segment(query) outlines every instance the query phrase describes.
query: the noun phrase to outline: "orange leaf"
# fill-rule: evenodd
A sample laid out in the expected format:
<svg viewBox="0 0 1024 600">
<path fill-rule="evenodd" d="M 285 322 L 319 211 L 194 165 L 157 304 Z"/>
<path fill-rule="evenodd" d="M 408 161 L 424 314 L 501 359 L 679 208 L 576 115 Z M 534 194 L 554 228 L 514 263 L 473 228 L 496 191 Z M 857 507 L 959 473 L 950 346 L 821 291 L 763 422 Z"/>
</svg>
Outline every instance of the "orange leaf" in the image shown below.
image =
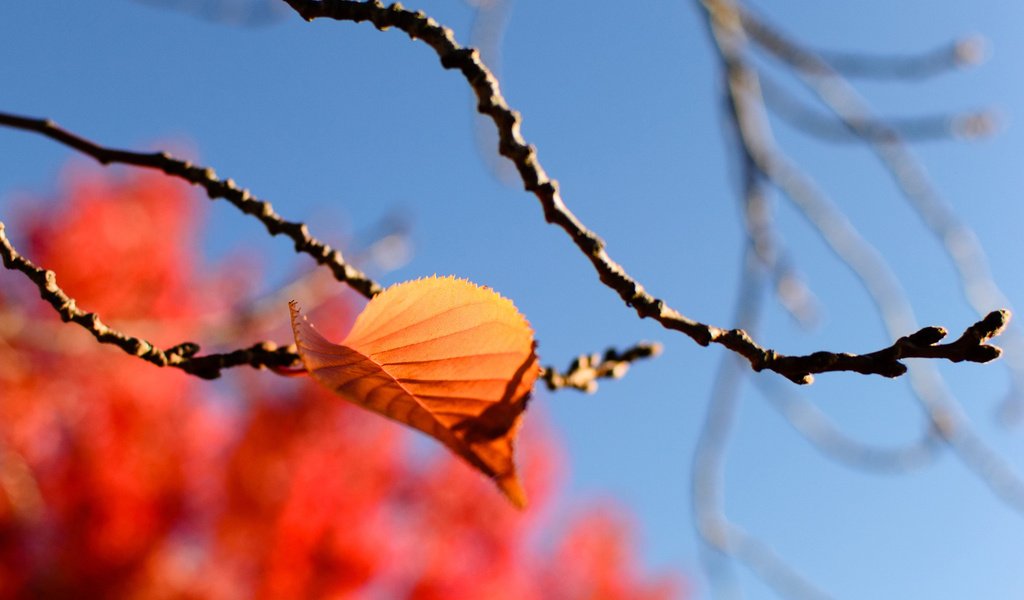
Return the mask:
<svg viewBox="0 0 1024 600">
<path fill-rule="evenodd" d="M 352 402 L 433 436 L 488 477 L 492 477 L 506 497 L 518 507 L 524 507 L 526 498 L 513 463 L 513 442 L 539 369 L 531 327 L 511 302 L 490 289 L 453 277 L 432 277 L 394 285 L 369 301 L 341 346 L 329 342 L 312 327 L 293 300 L 290 304 L 292 325 L 298 350 L 308 372 L 318 381 Z"/>
</svg>

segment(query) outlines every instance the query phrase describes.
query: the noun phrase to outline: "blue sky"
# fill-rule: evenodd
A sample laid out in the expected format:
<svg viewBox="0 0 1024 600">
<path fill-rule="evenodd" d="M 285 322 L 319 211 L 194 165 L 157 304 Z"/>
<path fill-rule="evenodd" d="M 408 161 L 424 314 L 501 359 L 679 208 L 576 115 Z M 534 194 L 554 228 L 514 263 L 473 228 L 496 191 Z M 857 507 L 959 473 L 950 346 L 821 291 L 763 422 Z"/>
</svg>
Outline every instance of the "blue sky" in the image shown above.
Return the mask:
<svg viewBox="0 0 1024 600">
<path fill-rule="evenodd" d="M 6 4 L 0 13 L 0 110 L 48 117 L 107 145 L 135 148 L 180 147 L 273 203 L 288 218 L 312 221 L 321 237 L 338 245 L 394 212 L 410 218 L 415 255 L 407 265 L 380 278 L 387 284 L 431 273 L 452 273 L 493 287 L 514 300 L 536 328 L 543 362 L 564 365 L 576 354 L 646 339 L 664 342 L 665 354 L 591 396 L 567 392 L 539 397 L 569 451 L 573 495 L 614 498 L 637 513 L 647 563 L 685 572 L 707 596 L 691 514 L 689 483 L 693 452 L 722 348 L 704 348 L 636 317 L 597 277 L 563 232 L 545 224 L 535 198 L 494 177 L 476 142 L 471 94 L 459 74 L 442 70 L 432 50 L 398 32 L 347 23 L 305 23 L 289 15 L 271 25 L 242 29 L 124 0 L 92 3 L 44 1 Z M 664 2 L 639 5 L 519 1 L 513 6 L 503 45 L 502 91 L 522 115 L 524 135 L 576 214 L 607 241 L 609 252 L 651 291 L 695 319 L 731 326 L 743 244 L 733 146 L 725 133 L 718 62 L 694 2 Z M 809 579 L 839 598 L 1015 598 L 1024 594 L 1024 517 L 1008 508 L 952 455 L 910 475 L 881 475 L 848 469 L 816 453 L 749 384 L 743 391 L 725 471 L 725 506 L 730 517 L 767 542 Z M 883 115 L 906 117 L 990 107 L 1000 113 L 1001 130 L 986 140 L 925 142 L 915 148 L 938 188 L 983 242 L 997 280 L 1012 301 L 1021 302 L 1024 124 L 1024 5 L 1006 0 L 829 3 L 781 0 L 760 7 L 770 19 L 810 46 L 878 54 L 919 52 L 971 33 L 987 38 L 990 60 L 979 66 L 916 82 L 856 82 Z M 774 121 L 777 140 L 820 184 L 888 261 L 907 290 L 920 322 L 959 331 L 976 319 L 959 290 L 954 270 L 868 150 L 855 144 L 825 144 Z M 864 292 L 793 208 L 778 198 L 778 232 L 824 311 L 819 328 L 801 331 L 769 297 L 759 340 L 783 352 L 874 350 L 891 342 Z M 905 382 L 835 373 L 800 391 L 857 438 L 886 445 L 914 439 L 923 420 Z M 1009 385 L 1003 365 L 942 365 L 940 369 L 982 437 L 1023 472 L 1024 430 L 1001 427 L 993 417 Z M 16 190 L 48 191 L 70 154 L 50 141 L 0 129 L 0 219 Z M 211 204 L 206 251 L 213 257 L 241 249 L 268 260 L 272 276 L 303 262 L 228 205 Z M 425 0 L 408 6 L 424 9 L 468 43 L 473 11 L 461 1 Z M 747 598 L 772 598 L 773 593 L 742 567 L 737 571 Z"/>
</svg>

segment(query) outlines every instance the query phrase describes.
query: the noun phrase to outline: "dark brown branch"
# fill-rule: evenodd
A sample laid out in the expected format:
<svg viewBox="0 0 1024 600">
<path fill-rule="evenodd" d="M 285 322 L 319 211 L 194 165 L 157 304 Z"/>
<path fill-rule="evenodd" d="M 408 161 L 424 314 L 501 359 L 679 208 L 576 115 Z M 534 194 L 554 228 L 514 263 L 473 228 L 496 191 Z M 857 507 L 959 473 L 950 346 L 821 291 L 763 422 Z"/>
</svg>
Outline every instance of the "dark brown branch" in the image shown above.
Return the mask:
<svg viewBox="0 0 1024 600">
<path fill-rule="evenodd" d="M 259 220 L 271 235 L 284 235 L 293 240 L 296 252 L 310 255 L 316 262 L 329 268 L 338 281 L 345 283 L 367 298 L 371 298 L 383 289 L 361 271 L 345 261 L 341 252 L 312 236 L 305 224 L 286 220 L 276 213 L 270 202 L 256 198 L 246 189 L 238 187 L 232 179 L 218 179 L 214 170 L 177 159 L 165 152 L 143 153 L 107 148 L 61 128 L 54 121 L 0 113 L 0 125 L 41 134 L 93 158 L 104 165 L 122 164 L 157 170 L 203 188 L 211 199 L 223 198 L 241 211 Z"/>
<path fill-rule="evenodd" d="M 42 298 L 56 310 L 64 322 L 73 322 L 84 328 L 101 343 L 116 345 L 127 353 L 161 367 L 174 367 L 205 379 L 218 378 L 222 369 L 243 365 L 255 367 L 286 367 L 296 362 L 299 357 L 292 347 L 279 347 L 271 342 L 264 342 L 228 353 L 197 356 L 201 347 L 191 342 L 182 343 L 167 349 L 160 349 L 148 341 L 119 332 L 103 323 L 97 314 L 81 310 L 74 299 L 69 296 L 58 286 L 55 273 L 37 266 L 17 252 L 6 236 L 4 223 L 0 221 L 0 258 L 7 269 L 20 271 L 36 285 Z"/>
<path fill-rule="evenodd" d="M 842 353 L 820 352 L 798 357 L 776 356 L 775 361 L 781 364 L 783 373 L 795 373 L 802 369 L 807 369 L 807 374 L 839 370 L 895 377 L 904 374 L 908 368 L 899 360 L 909 358 L 942 358 L 955 362 L 988 362 L 1000 356 L 1002 350 L 985 342 L 1001 333 L 1009 321 L 1010 315 L 1008 311 L 998 310 L 990 313 L 983 319 L 970 326 L 955 342 L 944 344 L 936 344 L 948 334 L 942 327 L 926 327 L 911 335 L 902 337 L 888 347 L 868 354 L 856 355 Z"/>
<path fill-rule="evenodd" d="M 285 0 L 303 19 L 330 18 L 343 21 L 370 22 L 380 30 L 397 28 L 414 40 L 421 40 L 437 52 L 443 68 L 460 70 L 478 98 L 478 111 L 494 120 L 499 136 L 499 152 L 514 162 L 526 190 L 533 193 L 541 203 L 547 221 L 562 228 L 592 264 L 602 282 L 617 293 L 642 318 L 653 318 L 666 328 L 684 333 L 701 345 L 720 344 L 745 357 L 755 370 L 772 370 L 798 383 L 811 383 L 813 373 L 844 370 L 892 377 L 902 374 L 907 368 L 897 359 L 913 357 L 916 350 L 898 342 L 890 348 L 867 355 L 839 354 L 824 352 L 803 356 L 786 356 L 760 346 L 742 330 L 726 330 L 690 319 L 651 294 L 606 252 L 604 242 L 572 213 L 563 201 L 556 181 L 548 178 L 538 159 L 535 148 L 527 144 L 520 132 L 521 116 L 511 109 L 501 94 L 497 80 L 480 58 L 476 50 L 459 46 L 452 32 L 421 12 L 408 11 L 398 3 L 386 7 L 378 1 L 358 2 L 347 0 Z M 930 357 L 961 361 L 963 346 L 938 346 L 928 351 Z M 998 354 L 996 350 L 971 354 L 976 357 L 987 352 L 989 361 Z M 999 313 L 1008 319 L 1009 312 Z"/>
<path fill-rule="evenodd" d="M 919 439 L 908 445 L 893 448 L 868 445 L 848 437 L 812 403 L 804 399 L 789 386 L 784 386 L 775 378 L 755 377 L 753 381 L 762 394 L 807 441 L 824 454 L 848 465 L 868 470 L 891 472 L 904 472 L 932 463 L 944 445 L 934 426 L 930 423 Z M 780 292 L 779 270 L 772 251 L 770 210 L 766 201 L 765 178 L 754 158 L 757 153 L 755 140 L 750 135 L 751 114 L 744 115 L 745 129 L 740 126 L 737 110 L 749 111 L 754 109 L 748 94 L 730 102 L 731 114 L 743 169 L 744 192 L 743 196 L 744 220 L 748 236 L 748 255 L 757 256 L 772 277 L 778 301 L 785 303 L 788 295 Z M 753 281 L 742 283 L 739 290 L 742 298 L 737 318 L 745 318 L 752 323 L 759 311 L 752 306 L 762 302 L 753 280 L 760 274 L 746 264 L 741 276 Z M 855 270 L 876 298 L 901 296 L 900 290 L 878 291 L 879 282 L 869 283 L 886 270 L 880 265 L 870 270 Z M 922 377 L 921 370 L 911 374 L 912 384 L 919 388 Z M 892 308 L 880 302 L 879 309 L 883 314 L 890 313 Z M 868 248 L 860 248 L 855 254 L 864 255 L 872 253 Z M 726 96 L 731 98 L 733 86 L 726 84 Z M 902 319 L 889 317 L 886 322 L 894 324 Z M 858 238 L 854 231 L 845 236 L 850 239 Z M 831 228 L 841 228 L 841 224 L 833 222 Z M 840 258 L 851 255 L 849 251 L 840 254 Z M 804 200 L 801 207 L 809 203 Z"/>
<path fill-rule="evenodd" d="M 659 355 L 662 349 L 661 344 L 641 342 L 621 352 L 613 348 L 607 349 L 603 355 L 597 354 L 581 355 L 574 359 L 565 372 L 559 372 L 555 367 L 549 366 L 543 368 L 540 377 L 550 391 L 566 388 L 571 388 L 590 393 L 596 392 L 598 385 L 597 380 L 606 378 L 617 379 L 624 376 L 633 362 Z"/>
<path fill-rule="evenodd" d="M 758 74 L 749 67 L 736 46 L 736 40 L 742 39 L 742 31 L 715 23 L 713 30 L 727 76 L 729 108 L 736 125 L 744 158 L 768 179 L 780 187 L 822 235 L 826 242 L 863 282 L 882 312 L 891 336 L 894 331 L 905 330 L 913 320 L 909 305 L 902 297 L 900 285 L 877 252 L 859 236 L 846 219 L 813 185 L 800 171 L 791 165 L 773 143 L 769 125 L 764 115 Z M 906 373 L 906 367 L 899 360 L 901 342 L 897 341 L 891 347 L 858 357 L 822 352 L 799 358 L 799 362 L 809 362 L 813 367 L 807 374 L 829 370 L 848 370 L 864 373 L 868 372 L 893 377 Z M 737 10 L 731 3 L 717 2 L 713 5 L 724 14 Z M 827 366 L 837 359 L 844 365 L 833 369 Z M 722 22 L 735 26 L 737 20 L 724 18 Z M 1009 316 L 1009 311 L 999 311 L 1005 321 Z"/>
<path fill-rule="evenodd" d="M 97 314 L 81 310 L 74 299 L 67 295 L 57 284 L 55 273 L 39 267 L 18 253 L 6 236 L 4 223 L 0 221 L 0 256 L 5 268 L 23 273 L 36 285 L 42 298 L 56 310 L 64 322 L 73 322 L 84 328 L 101 343 L 115 345 L 127 353 L 160 367 L 173 367 L 205 379 L 217 379 L 224 369 L 246 365 L 256 368 L 286 369 L 299 363 L 299 357 L 293 345 L 281 347 L 272 342 L 266 341 L 244 348 L 225 353 L 197 356 L 201 346 L 192 342 L 185 342 L 163 350 L 148 341 L 125 334 L 106 325 Z M 552 367 L 543 368 L 541 377 L 550 390 L 570 388 L 591 392 L 597 389 L 596 379 L 623 377 L 633 362 L 658 355 L 662 349 L 659 344 L 641 342 L 621 352 L 611 348 L 603 354 L 580 355 L 564 374 Z"/>
</svg>

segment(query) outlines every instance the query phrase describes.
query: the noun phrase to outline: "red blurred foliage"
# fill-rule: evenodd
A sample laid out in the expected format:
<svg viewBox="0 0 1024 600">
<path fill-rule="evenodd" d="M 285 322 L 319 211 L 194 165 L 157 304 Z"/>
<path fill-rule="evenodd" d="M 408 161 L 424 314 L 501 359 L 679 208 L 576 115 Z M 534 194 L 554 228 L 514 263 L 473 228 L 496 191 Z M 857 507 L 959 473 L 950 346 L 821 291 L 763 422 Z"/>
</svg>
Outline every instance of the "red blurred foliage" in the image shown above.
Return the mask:
<svg viewBox="0 0 1024 600">
<path fill-rule="evenodd" d="M 421 452 L 426 445 L 395 424 L 347 404 L 304 381 L 239 368 L 215 384 L 156 367 L 99 344 L 75 326 L 63 324 L 19 274 L 0 272 L 0 551 L 0 598 L 47 597 L 144 598 L 201 598 L 630 599 L 679 597 L 683 590 L 678 579 L 644 574 L 631 547 L 628 523 L 610 510 L 577 510 L 568 529 L 551 516 L 559 464 L 557 443 L 531 413 L 523 438 L 524 472 L 533 507 L 524 513 L 511 508 L 488 481 L 445 452 Z M 185 186 L 155 175 L 100 176 L 75 173 L 58 202 L 35 202 L 8 231 L 27 257 L 58 273 L 58 281 L 85 309 L 98 311 L 107 321 L 161 345 L 204 340 L 211 314 L 229 314 L 236 299 L 245 296 L 236 270 L 204 266 L 198 250 L 199 205 Z M 335 299 L 329 307 L 334 318 L 348 307 Z M 281 306 L 280 326 L 287 326 L 287 309 Z"/>
</svg>

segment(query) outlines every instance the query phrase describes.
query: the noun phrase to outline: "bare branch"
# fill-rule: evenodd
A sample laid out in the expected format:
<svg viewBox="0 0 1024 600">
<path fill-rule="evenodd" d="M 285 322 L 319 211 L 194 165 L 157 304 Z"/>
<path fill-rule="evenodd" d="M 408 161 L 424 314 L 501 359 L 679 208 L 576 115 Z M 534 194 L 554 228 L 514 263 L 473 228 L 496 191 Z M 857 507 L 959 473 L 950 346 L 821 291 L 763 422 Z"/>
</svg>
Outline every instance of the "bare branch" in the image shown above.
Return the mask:
<svg viewBox="0 0 1024 600">
<path fill-rule="evenodd" d="M 711 521 L 704 523 L 720 551 L 725 550 L 728 554 L 740 560 L 763 581 L 783 597 L 806 600 L 828 600 L 834 597 L 821 589 L 788 564 L 775 550 L 741 527 L 723 518 L 721 521 Z"/>
<path fill-rule="evenodd" d="M 819 51 L 820 55 L 837 71 L 849 77 L 869 79 L 880 79 L 905 82 L 934 77 L 955 70 L 980 64 L 986 58 L 986 43 L 983 37 L 969 36 L 919 54 L 893 55 L 869 55 L 861 53 L 850 53 L 834 51 Z"/>
<path fill-rule="evenodd" d="M 195 166 L 164 153 L 146 154 L 105 148 L 61 128 L 51 121 L 0 113 L 0 125 L 39 133 L 92 157 L 102 164 L 117 163 L 155 169 L 203 187 L 211 198 L 224 198 L 245 213 L 257 217 L 272 235 L 284 234 L 295 241 L 296 250 L 314 257 L 321 264 L 327 265 L 338 280 L 345 282 L 368 298 L 375 296 L 382 288 L 357 269 L 344 261 L 340 252 L 311 236 L 304 224 L 286 221 L 275 213 L 269 202 L 257 200 L 247 190 L 240 188 L 231 180 L 219 180 L 212 169 Z M 222 354 L 195 356 L 201 347 L 189 341 L 163 351 L 147 341 L 117 331 L 104 324 L 95 313 L 87 313 L 77 308 L 76 302 L 57 286 L 55 273 L 41 269 L 17 253 L 4 234 L 4 225 L 0 221 L 0 250 L 7 268 L 21 271 L 39 287 L 42 297 L 54 306 L 65 322 L 72 321 L 86 328 L 99 342 L 112 344 L 157 366 L 170 366 L 207 379 L 218 378 L 222 369 L 239 366 L 283 368 L 296 364 L 299 357 L 292 346 L 280 348 L 272 342 L 262 342 L 250 347 Z M 543 377 L 550 390 L 570 387 L 590 392 L 597 388 L 596 379 L 622 377 L 634 361 L 660 353 L 660 345 L 640 343 L 622 353 L 609 349 L 601 360 L 595 355 L 581 355 L 564 375 L 551 367 L 544 370 Z"/>
<path fill-rule="evenodd" d="M 995 306 L 1010 306 L 1007 298 L 992 277 L 987 256 L 973 231 L 957 217 L 949 203 L 938 191 L 925 170 L 898 134 L 883 143 L 864 130 L 862 124 L 875 119 L 868 104 L 841 75 L 819 56 L 791 40 L 771 26 L 742 10 L 739 18 L 753 40 L 770 53 L 791 66 L 803 81 L 852 133 L 867 141 L 890 174 L 899 189 L 937 240 L 941 242 L 949 259 L 956 268 L 962 293 L 974 309 L 981 315 Z M 1012 374 L 1013 388 L 1001 410 L 1006 417 L 1018 417 L 1024 413 L 1024 334 L 1016 327 L 1010 327 L 1003 339 L 1010 350 L 1006 363 Z"/>
<path fill-rule="evenodd" d="M 736 409 L 741 389 L 747 374 L 735 356 L 722 356 L 714 381 L 705 419 L 702 425 L 693 459 L 691 478 L 692 511 L 697 531 L 704 544 L 726 559 L 719 569 L 705 556 L 704 565 L 713 586 L 720 591 L 734 586 L 733 559 L 741 562 L 782 596 L 793 598 L 823 599 L 831 597 L 791 566 L 769 547 L 729 519 L 725 512 L 725 456 L 736 418 Z M 735 322 L 745 327 L 755 327 L 762 309 L 758 289 L 762 286 L 751 246 L 747 244 L 739 286 Z M 755 178 L 745 177 L 744 196 L 748 198 L 761 193 L 760 184 Z"/>
<path fill-rule="evenodd" d="M 561 200 L 556 182 L 547 178 L 533 150 L 519 135 L 519 115 L 510 109 L 498 90 L 497 82 L 473 50 L 459 47 L 450 31 L 420 13 L 412 13 L 396 5 L 386 8 L 378 3 L 363 3 L 340 0 L 318 3 L 289 0 L 289 4 L 307 19 L 322 16 L 358 21 L 370 20 L 379 28 L 398 27 L 415 39 L 422 39 L 437 51 L 445 68 L 459 68 L 480 98 L 479 111 L 492 117 L 499 129 L 501 153 L 514 161 L 527 189 L 535 193 L 544 208 L 546 219 L 566 231 L 595 267 L 601 280 L 643 317 L 657 320 L 665 327 L 683 332 L 702 345 L 716 342 L 745 357 L 755 370 L 772 370 L 798 383 L 811 383 L 814 372 L 847 371 L 896 377 L 907 371 L 902 358 L 942 358 L 953 361 L 987 362 L 999 356 L 999 349 L 984 342 L 1000 332 L 1010 313 L 1000 310 L 968 329 L 958 343 L 938 345 L 909 343 L 915 336 L 908 336 L 883 349 L 863 355 L 844 353 L 820 352 L 802 356 L 787 356 L 762 347 L 741 329 L 726 330 L 689 319 L 650 294 L 605 252 L 603 241 L 580 222 Z M 203 187 L 211 198 L 224 198 L 244 212 L 258 218 L 272 235 L 284 234 L 293 239 L 297 250 L 330 267 L 336 278 L 370 298 L 382 288 L 344 260 L 340 252 L 312 237 L 303 223 L 288 222 L 275 213 L 269 202 L 257 200 L 245 189 L 237 187 L 232 180 L 219 180 L 212 169 L 198 167 L 164 153 L 147 154 L 106 148 L 71 133 L 48 121 L 0 113 L 0 124 L 39 133 L 90 156 L 103 164 L 118 163 L 156 169 Z M 983 333 L 979 327 L 999 321 L 999 326 Z"/>
<path fill-rule="evenodd" d="M 785 158 L 774 144 L 764 110 L 758 74 L 749 67 L 744 56 L 746 37 L 736 3 L 729 0 L 703 0 L 703 7 L 726 74 L 728 105 L 739 135 L 739 147 L 746 170 L 746 201 L 750 203 L 751 183 L 760 181 L 748 170 L 754 168 L 783 191 L 803 213 L 840 258 L 857 275 L 881 313 L 890 336 L 914 324 L 914 315 L 899 283 L 880 256 L 805 175 Z M 1024 484 L 1007 463 L 980 440 L 931 363 L 911 371 L 911 385 L 929 420 L 929 428 L 917 443 L 903 448 L 881 449 L 864 446 L 844 437 L 824 419 L 808 419 L 807 407 L 770 398 L 792 424 L 823 452 L 855 466 L 900 471 L 932 461 L 942 440 L 974 474 L 1013 509 L 1024 512 Z M 720 374 L 694 459 L 693 502 L 698 531 L 707 544 L 722 554 L 726 569 L 714 569 L 706 562 L 713 583 L 722 584 L 715 576 L 729 574 L 732 560 L 741 561 L 780 593 L 794 597 L 824 597 L 823 593 L 789 566 L 765 544 L 729 521 L 724 512 L 724 459 L 739 383 Z M 945 334 L 941 329 L 925 328 L 902 340 L 930 345 Z M 742 325 L 753 324 L 756 308 L 742 310 L 745 294 L 755 303 L 749 282 L 741 292 L 741 308 L 736 321 Z M 1005 327 L 1005 319 L 992 313 L 986 318 L 1001 322 Z M 742 282 L 753 277 L 748 267 Z"/>
<path fill-rule="evenodd" d="M 276 0 L 133 0 L 141 4 L 187 13 L 208 21 L 236 26 L 253 27 L 270 25 L 280 22 L 287 14 Z"/>
<path fill-rule="evenodd" d="M 286 220 L 276 213 L 270 202 L 257 199 L 246 189 L 238 187 L 232 179 L 220 180 L 212 168 L 201 167 L 176 158 L 165 152 L 143 153 L 106 148 L 61 128 L 51 120 L 37 119 L 0 112 L 0 125 L 41 134 L 92 158 L 104 165 L 121 164 L 153 169 L 204 188 L 211 199 L 223 198 L 241 211 L 259 220 L 271 235 L 284 235 L 293 240 L 296 252 L 310 255 L 317 263 L 328 267 L 338 281 L 345 283 L 366 297 L 370 299 L 383 289 L 361 271 L 345 261 L 341 252 L 312 236 L 305 224 Z"/>
<path fill-rule="evenodd" d="M 763 175 L 749 164 L 750 157 L 743 155 L 744 186 L 748 191 L 743 195 L 742 210 L 744 229 L 754 254 L 773 276 L 775 294 L 780 303 L 793 318 L 802 326 L 809 328 L 818 322 L 819 311 L 815 298 L 796 271 L 775 232 L 772 210 L 767 191 L 762 184 Z"/>
<path fill-rule="evenodd" d="M 479 51 L 482 58 L 496 77 L 501 78 L 502 43 L 512 10 L 513 0 L 464 0 L 474 8 L 469 34 L 470 45 Z M 470 115 L 473 122 L 474 137 L 477 145 L 478 154 L 496 180 L 505 185 L 512 187 L 519 181 L 514 166 L 492 151 L 498 143 L 497 133 L 484 116 L 475 113 Z"/>
<path fill-rule="evenodd" d="M 617 293 L 642 318 L 652 318 L 667 328 L 685 333 L 701 345 L 720 344 L 745 357 L 755 370 L 772 370 L 800 384 L 812 383 L 814 373 L 843 370 L 894 377 L 907 371 L 899 359 L 917 357 L 944 358 L 956 361 L 985 357 L 986 361 L 997 357 L 998 350 L 971 351 L 969 359 L 962 345 L 946 345 L 925 349 L 899 340 L 888 348 L 865 355 L 824 352 L 803 356 L 786 356 L 760 346 L 745 332 L 739 329 L 727 330 L 690 319 L 649 293 L 606 253 L 604 241 L 585 226 L 568 208 L 561 197 L 557 182 L 548 178 L 538 159 L 535 148 L 527 144 L 520 134 L 521 115 L 511 109 L 501 94 L 497 80 L 481 60 L 476 50 L 459 46 L 452 31 L 422 13 L 409 11 L 397 3 L 387 7 L 378 1 L 358 2 L 347 0 L 285 0 L 305 20 L 321 18 L 358 22 L 369 21 L 381 31 L 393 27 L 405 32 L 411 39 L 423 41 L 438 53 L 443 68 L 459 70 L 477 95 L 479 112 L 492 118 L 499 132 L 499 152 L 515 164 L 526 190 L 532 192 L 541 203 L 547 221 L 562 228 L 590 261 L 602 282 Z M 1001 318 L 1009 318 L 1009 313 L 1004 311 Z"/>
<path fill-rule="evenodd" d="M 101 343 L 116 345 L 127 353 L 160 367 L 173 367 L 205 379 L 215 379 L 227 368 L 246 365 L 256 368 L 266 367 L 283 370 L 298 364 L 299 357 L 293 345 L 281 347 L 272 342 L 266 341 L 225 353 L 197 356 L 201 346 L 192 342 L 185 342 L 163 350 L 150 342 L 118 331 L 106 325 L 97 314 L 80 310 L 75 300 L 66 294 L 59 286 L 54 272 L 39 267 L 18 253 L 6 236 L 4 223 L 0 221 L 0 258 L 7 269 L 19 271 L 26 275 L 39 289 L 41 297 L 56 310 L 64 322 L 74 322 L 88 331 Z M 591 393 L 597 389 L 596 379 L 623 377 L 633 362 L 658 355 L 662 349 L 659 344 L 641 342 L 621 352 L 611 348 L 602 355 L 580 355 L 564 374 L 552 367 L 543 368 L 541 377 L 551 391 L 570 387 Z"/>
<path fill-rule="evenodd" d="M 868 446 L 846 436 L 814 405 L 789 388 L 777 384 L 776 380 L 757 377 L 754 382 L 768 401 L 807 441 L 824 454 L 847 465 L 871 471 L 905 472 L 934 462 L 943 446 L 941 437 L 930 421 L 921 438 L 906 446 L 891 448 Z M 748 245 L 770 273 L 776 270 L 763 247 L 771 242 L 771 222 L 766 200 L 765 180 L 774 181 L 763 170 L 785 161 L 767 135 L 767 122 L 757 116 L 756 76 L 745 77 L 745 65 L 733 58 L 726 66 L 731 75 L 726 80 L 726 94 L 742 160 L 745 192 L 742 196 Z M 840 214 L 794 173 L 790 173 L 780 185 L 833 248 L 839 259 L 849 266 L 869 291 L 891 332 L 914 325 L 911 310 L 898 283 L 876 251 L 843 220 Z M 933 393 L 936 386 L 926 384 L 931 378 L 916 370 L 910 375 L 916 393 Z M 757 300 L 747 285 L 740 288 L 750 296 L 749 302 Z M 786 303 L 786 296 L 777 292 L 778 301 Z M 747 277 L 753 277 L 748 266 Z M 775 288 L 780 287 L 776 276 Z"/>
<path fill-rule="evenodd" d="M 272 342 L 264 342 L 228 353 L 197 356 L 201 347 L 191 342 L 185 342 L 167 349 L 160 349 L 148 341 L 125 334 L 111 328 L 101 321 L 97 314 L 81 310 L 74 299 L 69 296 L 58 286 L 55 273 L 37 266 L 17 252 L 6 236 L 4 223 L 0 221 L 0 256 L 6 268 L 22 272 L 36 285 L 42 298 L 56 310 L 64 322 L 73 322 L 84 328 L 101 343 L 114 345 L 128 353 L 160 367 L 174 367 L 205 379 L 213 379 L 219 377 L 221 369 L 248 364 L 253 367 L 285 367 L 293 364 L 298 357 L 293 347 L 280 348 Z"/>
<path fill-rule="evenodd" d="M 742 140 L 742 149 L 758 168 L 786 194 L 811 222 L 844 263 L 852 269 L 869 293 L 882 316 L 890 335 L 913 324 L 915 319 L 901 286 L 877 251 L 864 240 L 838 210 L 801 171 L 791 164 L 773 143 L 760 97 L 757 74 L 747 66 L 740 50 L 746 37 L 734 3 L 726 0 L 707 0 L 709 21 L 727 73 L 730 102 Z M 923 369 L 911 370 L 911 384 L 935 431 L 954 451 L 955 455 L 986 485 L 1011 508 L 1024 514 L 1024 482 L 1003 459 L 984 444 L 935 370 L 922 365 Z M 1006 326 L 1005 316 L 996 316 L 997 310 L 978 323 L 974 333 L 967 331 L 955 344 L 973 344 L 966 340 L 990 325 Z M 940 328 L 925 328 L 904 339 L 927 344 L 945 333 Z M 969 271 L 965 274 L 987 279 L 987 270 L 980 274 Z M 947 206 L 943 215 L 953 218 Z M 885 149 L 894 145 L 877 145 Z M 957 267 L 967 267 L 967 261 Z"/>
<path fill-rule="evenodd" d="M 817 450 L 826 456 L 849 467 L 880 473 L 902 474 L 933 464 L 946 447 L 943 438 L 930 419 L 926 420 L 926 426 L 918 438 L 902 446 L 885 447 L 865 444 L 846 435 L 814 404 L 795 393 L 792 387 L 779 385 L 777 381 L 759 377 L 752 381 L 762 394 L 787 422 Z"/>
<path fill-rule="evenodd" d="M 549 366 L 543 368 L 540 377 L 545 383 L 548 389 L 553 391 L 565 388 L 570 388 L 589 393 L 594 393 L 598 389 L 597 379 L 618 379 L 624 376 L 633 362 L 657 356 L 662 352 L 662 346 L 656 343 L 640 342 L 620 352 L 614 348 L 607 349 L 603 355 L 596 354 L 582 355 L 576 357 L 565 372 L 559 372 L 555 367 Z"/>
<path fill-rule="evenodd" d="M 853 124 L 858 133 L 853 133 L 850 127 L 833 115 L 814 110 L 795 98 L 790 92 L 760 73 L 760 78 L 766 106 L 786 123 L 804 133 L 829 142 L 861 142 L 865 139 L 885 143 L 900 139 L 916 141 L 942 140 L 956 138 L 978 138 L 990 135 L 997 129 L 997 120 L 991 111 L 983 110 L 953 114 L 929 115 L 907 118 L 889 118 L 881 120 L 866 119 Z"/>
<path fill-rule="evenodd" d="M 500 152 L 516 164 L 527 190 L 533 191 L 541 201 L 547 220 L 562 227 L 590 260 L 602 280 L 642 317 L 657 319 L 665 327 L 684 332 L 700 344 L 719 343 L 747 358 L 755 370 L 770 369 L 798 383 L 811 383 L 813 373 L 842 370 L 895 377 L 906 371 L 899 358 L 926 357 L 985 362 L 998 356 L 998 349 L 979 340 L 979 345 L 991 350 L 970 350 L 963 344 L 916 348 L 899 341 L 888 348 L 865 355 L 820 352 L 804 356 L 786 356 L 760 346 L 741 330 L 725 330 L 689 319 L 650 294 L 605 252 L 603 241 L 579 221 L 561 200 L 556 182 L 549 180 L 538 162 L 534 149 L 526 144 L 519 133 L 519 115 L 510 109 L 499 93 L 497 82 L 474 50 L 459 47 L 450 31 L 422 14 L 409 12 L 397 5 L 387 8 L 380 4 L 342 1 L 315 3 L 289 0 L 289 4 L 307 19 L 323 16 L 356 21 L 371 20 L 380 30 L 395 25 L 415 39 L 422 39 L 437 51 L 445 68 L 458 68 L 470 82 L 480 101 L 478 109 L 497 123 L 500 139 Z M 157 169 L 205 188 L 210 197 L 223 197 L 245 213 L 258 217 L 272 235 L 284 234 L 295 240 L 296 250 L 308 254 L 331 269 L 336 278 L 371 298 L 382 288 L 343 260 L 341 253 L 310 236 L 304 224 L 284 221 L 267 202 L 254 199 L 248 191 L 237 187 L 232 180 L 218 180 L 214 172 L 174 158 L 165 153 L 146 154 L 105 148 L 64 130 L 50 121 L 0 114 L 0 124 L 40 133 L 90 156 L 103 164 L 120 163 Z"/>
<path fill-rule="evenodd" d="M 916 55 L 878 55 L 809 49 L 795 46 L 787 37 L 766 26 L 763 20 L 756 16 L 747 7 L 742 7 L 738 16 L 747 32 L 757 41 L 779 57 L 801 70 L 821 74 L 840 73 L 844 76 L 908 82 L 936 76 L 956 69 L 981 63 L 986 55 L 985 39 L 978 36 L 969 36 Z"/>
</svg>

